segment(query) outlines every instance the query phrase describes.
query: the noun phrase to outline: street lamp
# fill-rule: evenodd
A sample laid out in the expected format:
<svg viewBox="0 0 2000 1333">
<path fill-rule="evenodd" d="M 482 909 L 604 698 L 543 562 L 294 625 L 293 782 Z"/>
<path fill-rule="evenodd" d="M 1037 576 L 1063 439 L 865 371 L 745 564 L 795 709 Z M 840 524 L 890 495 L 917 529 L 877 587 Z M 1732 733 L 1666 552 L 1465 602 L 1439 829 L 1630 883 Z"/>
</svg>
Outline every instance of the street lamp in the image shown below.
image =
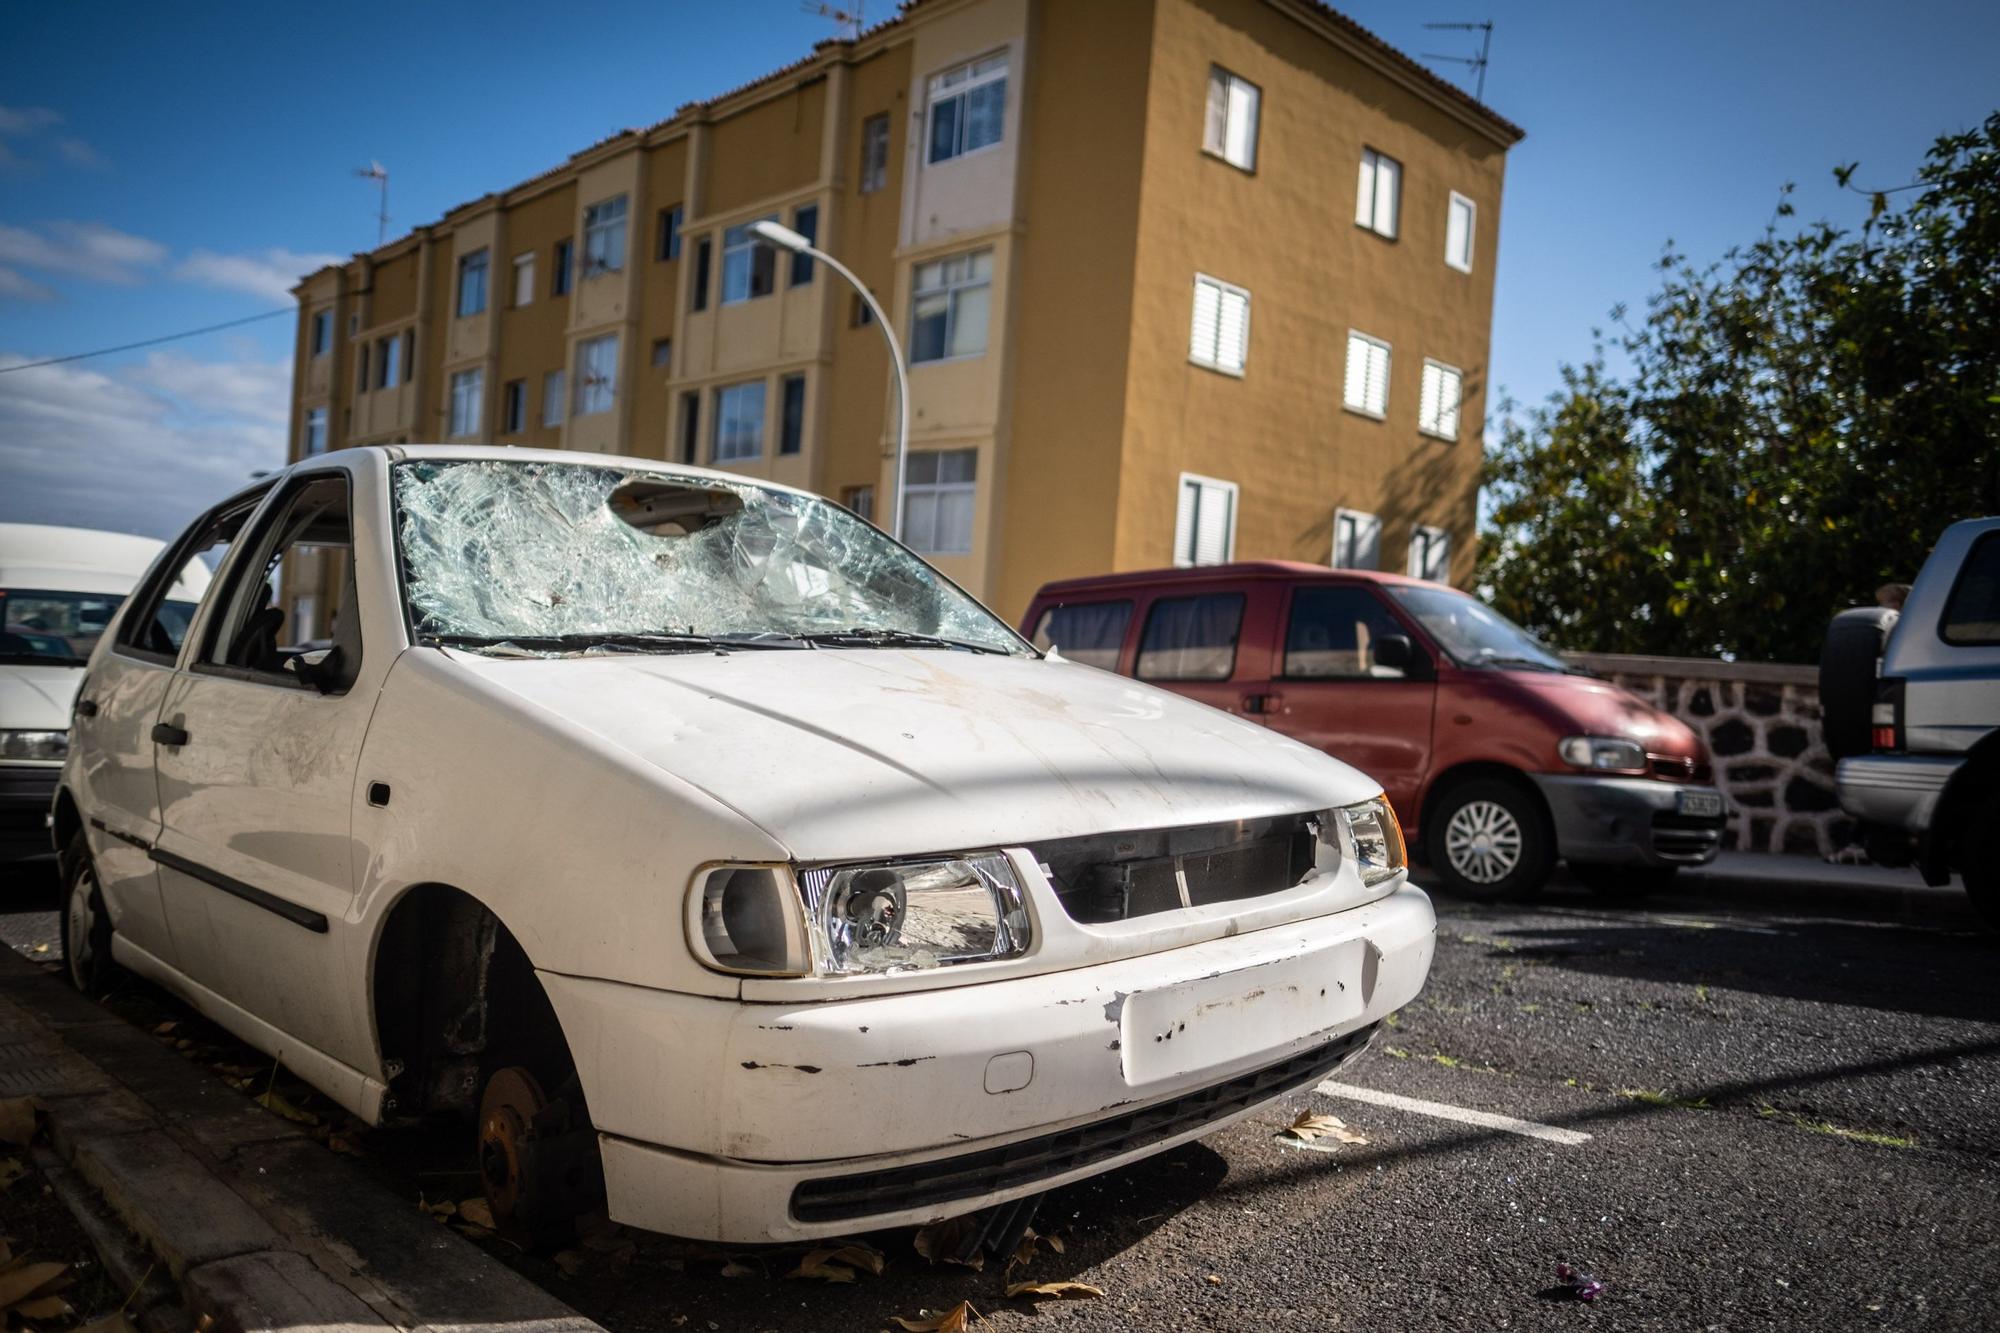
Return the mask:
<svg viewBox="0 0 2000 1333">
<path fill-rule="evenodd" d="M 885 313 L 874 296 L 855 274 L 830 255 L 814 247 L 806 237 L 774 221 L 763 220 L 751 223 L 750 230 L 754 236 L 783 251 L 810 256 L 837 273 L 852 286 L 866 304 L 887 342 L 895 376 L 898 398 L 898 425 L 895 461 L 895 479 L 890 518 L 889 534 L 901 541 L 909 425 L 909 396 L 907 367 L 901 346 Z"/>
</svg>

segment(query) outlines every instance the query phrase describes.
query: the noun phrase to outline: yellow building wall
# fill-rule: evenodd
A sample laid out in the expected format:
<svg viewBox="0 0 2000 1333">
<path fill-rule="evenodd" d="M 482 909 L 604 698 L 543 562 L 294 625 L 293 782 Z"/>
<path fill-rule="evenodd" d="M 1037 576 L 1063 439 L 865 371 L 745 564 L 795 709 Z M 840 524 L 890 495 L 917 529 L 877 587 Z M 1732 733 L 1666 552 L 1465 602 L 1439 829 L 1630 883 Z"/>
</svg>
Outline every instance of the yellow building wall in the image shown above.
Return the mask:
<svg viewBox="0 0 2000 1333">
<path fill-rule="evenodd" d="M 370 303 L 370 324 L 378 326 L 410 318 L 415 314 L 419 263 L 417 248 L 413 246 L 399 254 L 374 265 Z"/>
<path fill-rule="evenodd" d="M 493 396 L 496 414 L 490 434 L 495 442 L 535 447 L 557 447 L 561 441 L 561 426 L 543 426 L 545 374 L 564 368 L 570 297 L 552 295 L 557 242 L 572 238 L 577 204 L 575 184 L 567 183 L 517 202 L 505 211 L 503 252 L 498 258 L 496 281 L 490 293 L 490 304 L 497 308 L 500 327 L 498 358 L 499 389 Z M 526 427 L 516 435 L 504 432 L 504 384 L 515 379 L 527 382 Z M 515 304 L 514 257 L 531 251 L 536 258 L 533 299 L 526 305 Z"/>
<path fill-rule="evenodd" d="M 706 186 L 708 214 L 723 213 L 753 205 L 771 197 L 807 187 L 817 179 L 827 84 L 824 75 L 803 75 L 801 85 L 792 92 L 746 109 L 714 125 Z"/>
</svg>

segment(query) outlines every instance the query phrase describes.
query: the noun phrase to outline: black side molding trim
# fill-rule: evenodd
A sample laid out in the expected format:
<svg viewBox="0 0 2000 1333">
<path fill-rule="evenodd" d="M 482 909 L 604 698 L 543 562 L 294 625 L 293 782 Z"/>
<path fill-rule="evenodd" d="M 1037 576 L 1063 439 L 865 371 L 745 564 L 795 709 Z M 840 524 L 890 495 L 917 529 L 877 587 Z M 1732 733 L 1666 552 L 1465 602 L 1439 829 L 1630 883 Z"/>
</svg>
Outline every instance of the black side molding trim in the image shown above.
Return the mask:
<svg viewBox="0 0 2000 1333">
<path fill-rule="evenodd" d="M 111 828 L 98 818 L 92 817 L 89 822 L 92 827 L 118 840 L 150 853 L 153 849 L 151 843 L 142 838 Z"/>
<path fill-rule="evenodd" d="M 316 933 L 327 933 L 330 924 L 324 914 L 295 904 L 268 892 L 154 847 L 150 849 L 151 857 L 156 863 L 192 877 Z"/>
</svg>

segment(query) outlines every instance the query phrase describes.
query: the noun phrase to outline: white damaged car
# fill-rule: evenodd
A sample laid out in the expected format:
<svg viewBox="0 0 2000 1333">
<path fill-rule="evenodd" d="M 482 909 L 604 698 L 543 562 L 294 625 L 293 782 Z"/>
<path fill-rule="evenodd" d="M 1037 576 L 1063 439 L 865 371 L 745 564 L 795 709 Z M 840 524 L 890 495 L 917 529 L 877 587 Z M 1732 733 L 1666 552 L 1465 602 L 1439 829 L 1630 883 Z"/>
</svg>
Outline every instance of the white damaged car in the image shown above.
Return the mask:
<svg viewBox="0 0 2000 1333">
<path fill-rule="evenodd" d="M 91 656 L 53 817 L 65 872 L 64 945 L 75 984 L 98 992 L 123 968 L 165 986 L 371 1123 L 457 1112 L 475 1120 L 488 1195 L 503 1225 L 546 1237 L 592 1206 L 636 1227 L 733 1243 L 814 1238 L 973 1213 L 1020 1218 L 1018 1201 L 1189 1140 L 1328 1076 L 1421 989 L 1434 951 L 1432 906 L 1407 880 L 1401 832 L 1375 781 L 1283 735 L 1125 678 L 1044 655 L 910 552 L 843 508 L 796 490 L 629 458 L 488 447 L 357 448 L 302 462 L 217 506 L 161 557 Z M 205 556 L 217 573 L 193 620 L 162 612 L 175 571 Z M 1159 651 L 1179 652 L 1166 606 Z"/>
</svg>

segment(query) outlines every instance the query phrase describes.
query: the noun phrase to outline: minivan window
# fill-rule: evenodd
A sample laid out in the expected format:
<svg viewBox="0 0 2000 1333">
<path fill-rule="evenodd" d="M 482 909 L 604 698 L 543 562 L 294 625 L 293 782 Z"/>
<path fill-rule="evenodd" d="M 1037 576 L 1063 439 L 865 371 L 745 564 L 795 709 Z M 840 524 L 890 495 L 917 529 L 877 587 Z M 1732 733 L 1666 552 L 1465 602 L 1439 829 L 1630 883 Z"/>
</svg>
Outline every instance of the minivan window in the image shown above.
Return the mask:
<svg viewBox="0 0 2000 1333">
<path fill-rule="evenodd" d="M 1959 646 L 2000 645 L 2000 531 L 1980 537 L 1969 553 L 1946 606 L 1940 632 L 1945 642 Z"/>
<path fill-rule="evenodd" d="M 1156 600 L 1148 615 L 1136 666 L 1137 677 L 1152 680 L 1224 680 L 1232 674 L 1245 600 L 1241 593 L 1218 593 Z"/>
<path fill-rule="evenodd" d="M 1523 667 L 1561 672 L 1570 672 L 1570 666 L 1533 636 L 1491 608 L 1469 596 L 1433 586 L 1399 584 L 1388 587 L 1392 596 L 1460 665 Z"/>
<path fill-rule="evenodd" d="M 1115 671 L 1133 610 L 1131 600 L 1120 601 L 1073 604 L 1051 607 L 1042 616 L 1032 638 L 1035 646 L 1044 650 L 1055 648 L 1069 661 Z"/>
<path fill-rule="evenodd" d="M 1287 629 L 1283 673 L 1288 678 L 1402 679 L 1407 675 L 1404 669 L 1379 665 L 1373 658 L 1374 645 L 1386 636 L 1406 634 L 1379 599 L 1367 589 L 1349 586 L 1301 587 L 1293 596 Z"/>
</svg>

